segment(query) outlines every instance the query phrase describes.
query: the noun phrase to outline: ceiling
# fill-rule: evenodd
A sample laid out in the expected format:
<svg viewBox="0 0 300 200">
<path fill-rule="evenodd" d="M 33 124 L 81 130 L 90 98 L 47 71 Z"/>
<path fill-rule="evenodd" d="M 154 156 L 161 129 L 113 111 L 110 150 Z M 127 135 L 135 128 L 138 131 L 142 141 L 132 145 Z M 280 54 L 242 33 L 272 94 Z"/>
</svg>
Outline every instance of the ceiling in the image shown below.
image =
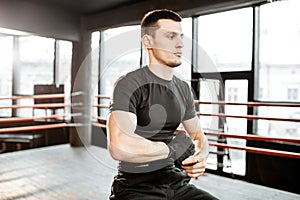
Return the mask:
<svg viewBox="0 0 300 200">
<path fill-rule="evenodd" d="M 79 41 L 81 36 L 82 31 L 89 31 L 104 30 L 108 28 L 133 24 L 139 22 L 143 15 L 150 10 L 160 8 L 165 8 L 173 10 L 177 12 L 184 17 L 189 17 L 203 14 L 207 14 L 235 8 L 239 8 L 269 1 L 270 0 L 180 0 L 22 0 L 0 0 L 0 27 L 8 29 L 17 30 L 41 36 L 73 41 Z"/>
<path fill-rule="evenodd" d="M 92 14 L 104 11 L 113 9 L 115 8 L 124 6 L 136 3 L 139 1 L 137 0 L 31 0 L 32 2 L 49 6 L 59 8 L 66 11 L 66 12 L 70 12 L 75 14 L 82 15 Z"/>
</svg>

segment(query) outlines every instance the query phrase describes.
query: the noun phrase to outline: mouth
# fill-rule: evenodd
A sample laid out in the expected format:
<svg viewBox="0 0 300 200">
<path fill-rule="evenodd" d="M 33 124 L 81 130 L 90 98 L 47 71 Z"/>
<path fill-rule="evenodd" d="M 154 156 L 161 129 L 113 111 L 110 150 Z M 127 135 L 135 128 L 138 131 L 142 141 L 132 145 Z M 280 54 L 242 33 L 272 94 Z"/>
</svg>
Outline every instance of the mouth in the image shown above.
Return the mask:
<svg viewBox="0 0 300 200">
<path fill-rule="evenodd" d="M 174 54 L 179 57 L 183 56 L 182 55 L 182 52 L 180 51 L 176 51 Z"/>
</svg>

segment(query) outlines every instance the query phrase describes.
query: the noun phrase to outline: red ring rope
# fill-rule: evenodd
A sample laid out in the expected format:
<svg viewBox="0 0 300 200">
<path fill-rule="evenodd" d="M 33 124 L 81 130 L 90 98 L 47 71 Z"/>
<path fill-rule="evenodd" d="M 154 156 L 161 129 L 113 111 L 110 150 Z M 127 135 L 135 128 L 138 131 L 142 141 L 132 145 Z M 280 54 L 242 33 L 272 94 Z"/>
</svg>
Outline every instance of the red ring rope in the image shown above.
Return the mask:
<svg viewBox="0 0 300 200">
<path fill-rule="evenodd" d="M 209 143 L 209 145 L 218 147 L 223 148 L 228 148 L 233 149 L 244 150 L 248 152 L 253 153 L 269 155 L 285 157 L 292 158 L 300 159 L 300 153 L 288 152 L 281 151 L 277 150 L 265 149 L 261 148 L 249 147 L 244 147 L 232 145 L 223 144 L 219 143 Z"/>
<path fill-rule="evenodd" d="M 26 99 L 45 99 L 60 98 L 64 98 L 67 96 L 64 94 L 42 94 L 38 95 L 27 95 L 21 96 L 23 95 L 15 96 L 10 96 L 4 97 L 0 97 L 0 100 L 9 100 Z M 71 96 L 77 96 L 82 94 L 82 92 L 80 91 L 76 92 L 71 93 Z"/>
<path fill-rule="evenodd" d="M 13 122 L 14 122 L 31 121 L 43 119 L 50 119 L 61 118 L 59 117 L 63 118 L 69 115 L 64 114 L 61 114 L 59 115 L 53 115 L 45 116 L 29 117 L 18 117 L 4 118 L 0 118 L 0 123 Z"/>
<path fill-rule="evenodd" d="M 109 108 L 109 106 L 108 105 L 100 104 L 96 104 L 98 105 L 94 105 L 93 107 L 102 108 Z"/>
<path fill-rule="evenodd" d="M 226 102 L 221 102 L 223 101 L 217 102 L 210 102 L 195 100 L 195 103 L 198 104 L 214 104 L 222 106 L 227 105 L 238 105 L 251 107 L 260 106 L 265 106 L 282 107 L 300 107 L 300 104 L 294 103 L 264 103 L 252 102 L 242 103 Z"/>
<path fill-rule="evenodd" d="M 244 139 L 248 140 L 265 141 L 276 141 L 285 142 L 296 143 L 300 143 L 300 139 L 284 138 L 265 137 L 264 136 L 252 135 L 249 134 L 245 135 L 238 135 L 234 134 L 220 133 L 206 132 L 205 130 L 205 135 L 220 136 L 232 138 Z"/>
<path fill-rule="evenodd" d="M 300 122 L 300 119 L 283 118 L 279 118 L 265 117 L 261 117 L 253 115 L 240 116 L 236 115 L 227 115 L 222 113 L 218 114 L 199 113 L 197 113 L 197 115 L 208 116 L 216 116 L 222 118 L 230 117 L 231 118 L 244 118 L 250 120 L 257 120 L 261 119 L 262 120 L 283 121 L 296 122 Z"/>
<path fill-rule="evenodd" d="M 100 128 L 106 128 L 106 125 L 98 123 L 92 123 L 93 126 Z"/>
<path fill-rule="evenodd" d="M 0 133 L 8 133 L 24 131 L 42 130 L 48 129 L 61 128 L 67 127 L 67 123 L 57 123 L 59 124 L 54 124 L 40 125 L 28 126 L 16 127 L 6 128 L 2 128 L 0 129 Z"/>
</svg>

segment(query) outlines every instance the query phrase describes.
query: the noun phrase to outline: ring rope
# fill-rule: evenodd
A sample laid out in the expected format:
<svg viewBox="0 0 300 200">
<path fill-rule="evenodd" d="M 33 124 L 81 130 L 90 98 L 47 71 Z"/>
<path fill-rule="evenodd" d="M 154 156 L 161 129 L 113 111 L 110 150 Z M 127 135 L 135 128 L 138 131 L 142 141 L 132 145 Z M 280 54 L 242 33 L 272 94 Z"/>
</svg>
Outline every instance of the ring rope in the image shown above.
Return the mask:
<svg viewBox="0 0 300 200">
<path fill-rule="evenodd" d="M 13 122 L 14 122 L 31 121 L 43 119 L 48 119 L 63 118 L 67 117 L 82 116 L 82 113 L 76 113 L 72 114 L 60 114 L 45 116 L 28 117 L 16 117 L 4 118 L 0 118 L 0 123 Z"/>
<path fill-rule="evenodd" d="M 248 147 L 244 147 L 233 145 L 224 144 L 220 143 L 209 143 L 209 145 L 218 147 L 223 148 L 227 148 L 240 150 L 244 150 L 251 153 L 263 154 L 267 155 L 278 156 L 292 158 L 300 159 L 300 153 L 288 152 L 276 150 L 266 149 L 262 148 Z"/>
<path fill-rule="evenodd" d="M 221 106 L 228 105 L 236 105 L 252 107 L 261 106 L 281 107 L 300 107 L 300 104 L 298 103 L 264 103 L 252 102 L 242 103 L 224 102 L 223 101 L 217 102 L 210 102 L 195 100 L 195 103 L 198 104 L 216 104 Z"/>
<path fill-rule="evenodd" d="M 99 98 L 106 99 L 110 99 L 110 97 L 106 95 L 97 95 L 94 97 Z"/>
<path fill-rule="evenodd" d="M 233 145 L 224 144 L 220 143 L 211 143 L 210 141 L 209 145 L 212 146 L 214 146 L 222 148 L 235 149 L 240 150 L 244 150 L 251 153 L 254 153 L 268 155 L 285 157 L 292 158 L 300 159 L 300 153 L 288 152 L 276 150 L 266 149 L 262 148 L 248 147 L 244 147 Z M 92 125 L 99 128 L 106 128 L 106 124 L 94 123 Z M 178 131 L 182 131 L 184 130 L 180 130 Z"/>
<path fill-rule="evenodd" d="M 40 130 L 51 129 L 58 128 L 62 128 L 67 127 L 67 123 L 59 123 L 57 124 L 52 124 L 42 125 L 26 126 L 18 127 L 2 128 L 0 129 L 0 133 L 9 133 L 16 132 L 27 131 Z"/>
<path fill-rule="evenodd" d="M 253 115 L 240 116 L 236 115 L 229 115 L 221 113 L 220 114 L 216 114 L 200 113 L 198 111 L 197 115 L 200 116 L 198 115 L 205 116 L 216 116 L 222 118 L 230 117 L 231 118 L 244 118 L 250 120 L 264 120 L 277 121 L 281 121 L 296 122 L 300 122 L 300 119 L 283 118 L 264 117 L 261 117 Z"/>
<path fill-rule="evenodd" d="M 96 123 L 92 123 L 93 126 L 100 128 L 106 128 L 106 125 L 104 124 Z"/>
<path fill-rule="evenodd" d="M 78 123 L 57 123 L 55 124 L 38 125 L 28 126 L 15 127 L 5 128 L 1 128 L 0 130 L 0 134 L 3 133 L 11 133 L 27 131 L 41 130 L 50 129 L 60 128 L 73 127 L 77 127 L 84 126 L 84 124 Z"/>
<path fill-rule="evenodd" d="M 98 105 L 93 105 L 93 107 L 102 108 L 109 108 L 109 105 L 101 104 L 96 104 Z"/>
<path fill-rule="evenodd" d="M 6 109 L 10 108 L 14 109 L 23 108 L 61 108 L 68 107 L 81 106 L 84 104 L 80 103 L 74 103 L 70 104 L 62 103 L 53 103 L 51 104 L 42 104 L 26 105 L 6 105 L 4 106 L 0 105 L 0 109 Z"/>
<path fill-rule="evenodd" d="M 268 141 L 274 141 L 287 142 L 296 143 L 300 143 L 300 139 L 286 138 L 285 138 L 267 137 L 255 135 L 249 135 L 251 134 L 243 135 L 231 134 L 220 132 L 219 133 L 206 131 L 204 133 L 208 135 L 216 136 L 220 136 L 234 138 L 250 140 Z M 106 123 L 106 118 L 102 117 L 96 117 L 96 119 L 105 123 Z M 176 132 L 185 132 L 185 130 L 181 129 L 177 129 Z"/>
<path fill-rule="evenodd" d="M 298 103 L 271 103 L 253 102 L 242 103 L 230 102 L 223 102 L 225 101 L 213 102 L 206 101 L 194 100 L 195 104 L 214 104 L 223 106 L 226 105 L 238 105 L 252 107 L 259 106 L 263 106 L 286 107 L 300 107 L 300 104 Z M 96 95 L 97 98 L 109 99 L 111 98 L 107 95 Z"/>
<path fill-rule="evenodd" d="M 106 121 L 106 118 L 102 117 L 98 116 L 100 117 L 96 117 L 97 120 L 102 121 L 106 123 L 107 119 Z"/>
<path fill-rule="evenodd" d="M 14 96 L 0 97 L 0 100 L 9 100 L 26 99 L 47 99 L 51 98 L 49 99 L 56 98 L 63 98 L 68 97 L 64 94 L 41 94 L 37 95 L 20 95 Z M 78 92 L 74 92 L 69 96 L 78 96 L 83 94 L 83 92 L 79 91 Z"/>
<path fill-rule="evenodd" d="M 267 137 L 255 135 L 249 135 L 251 134 L 243 135 L 229 134 L 225 133 L 221 133 L 205 132 L 206 135 L 217 136 L 233 138 L 242 139 L 250 140 L 263 141 L 274 141 L 285 142 L 296 143 L 300 143 L 300 139 L 286 138 L 271 137 Z"/>
</svg>

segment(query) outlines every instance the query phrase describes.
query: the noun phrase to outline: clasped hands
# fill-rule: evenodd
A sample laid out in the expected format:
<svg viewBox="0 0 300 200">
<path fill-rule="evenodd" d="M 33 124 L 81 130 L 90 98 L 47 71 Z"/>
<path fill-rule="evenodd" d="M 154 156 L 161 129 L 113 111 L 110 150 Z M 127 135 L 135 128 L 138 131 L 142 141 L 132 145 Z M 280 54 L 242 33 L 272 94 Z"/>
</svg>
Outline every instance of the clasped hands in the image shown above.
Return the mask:
<svg viewBox="0 0 300 200">
<path fill-rule="evenodd" d="M 198 154 L 199 151 L 194 154 L 195 155 L 190 156 L 186 159 L 183 161 L 181 167 L 188 173 L 186 174 L 192 178 L 196 178 L 203 175 L 205 171 L 206 165 L 206 160 L 204 157 L 200 157 Z"/>
<path fill-rule="evenodd" d="M 184 169 L 191 178 L 196 178 L 202 175 L 205 171 L 206 163 L 206 159 L 202 156 L 200 154 L 200 150 L 195 151 L 195 146 L 193 142 L 189 136 L 187 134 L 183 133 L 178 133 L 167 145 L 169 148 L 169 153 L 168 157 L 174 160 L 175 166 Z"/>
</svg>

